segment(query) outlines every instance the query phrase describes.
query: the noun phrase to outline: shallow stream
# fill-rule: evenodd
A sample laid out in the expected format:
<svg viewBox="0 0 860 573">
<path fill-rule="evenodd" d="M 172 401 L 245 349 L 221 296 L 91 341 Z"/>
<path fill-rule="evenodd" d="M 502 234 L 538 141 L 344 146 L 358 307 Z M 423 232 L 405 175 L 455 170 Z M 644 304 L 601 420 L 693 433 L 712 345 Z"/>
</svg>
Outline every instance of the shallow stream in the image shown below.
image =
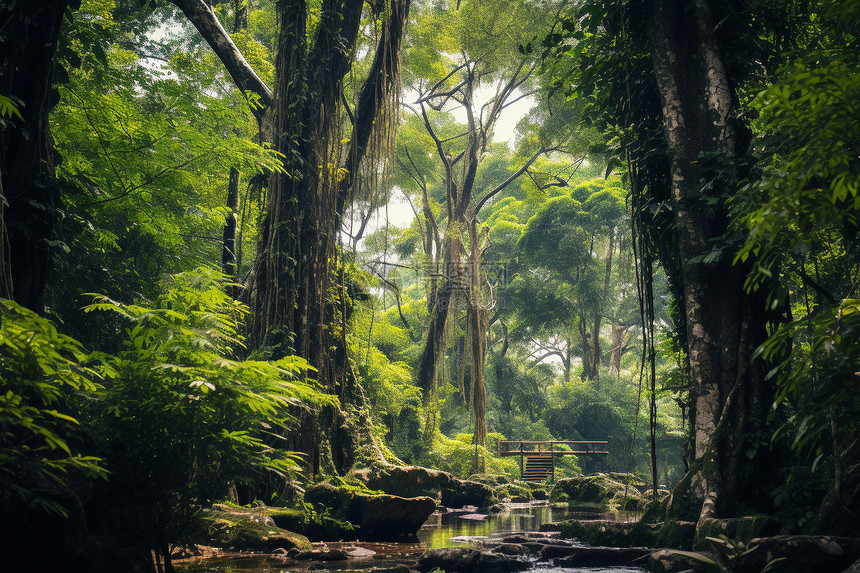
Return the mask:
<svg viewBox="0 0 860 573">
<path fill-rule="evenodd" d="M 208 559 L 182 567 L 185 571 L 197 573 L 284 573 L 303 572 L 308 570 L 341 572 L 393 566 L 400 563 L 413 564 L 419 555 L 427 549 L 462 546 L 477 546 L 485 539 L 504 536 L 514 533 L 539 531 L 541 524 L 561 521 L 567 519 L 611 519 L 621 521 L 633 518 L 633 514 L 621 512 L 606 513 L 584 508 L 555 508 L 545 503 L 536 502 L 525 504 L 508 504 L 503 512 L 488 515 L 466 510 L 432 514 L 418 533 L 418 542 L 408 543 L 330 542 L 323 544 L 330 549 L 340 549 L 351 555 L 347 561 L 325 562 L 298 562 L 269 555 L 230 556 Z M 593 568 L 559 568 L 546 563 L 536 563 L 527 573 L 641 573 L 646 569 L 627 567 Z"/>
</svg>

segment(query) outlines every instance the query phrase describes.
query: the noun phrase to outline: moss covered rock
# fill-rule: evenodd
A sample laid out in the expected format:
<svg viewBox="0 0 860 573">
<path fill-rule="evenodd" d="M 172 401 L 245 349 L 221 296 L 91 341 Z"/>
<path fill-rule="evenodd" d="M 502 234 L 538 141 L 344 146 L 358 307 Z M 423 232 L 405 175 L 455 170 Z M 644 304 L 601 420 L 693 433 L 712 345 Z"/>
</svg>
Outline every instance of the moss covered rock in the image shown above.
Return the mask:
<svg viewBox="0 0 860 573">
<path fill-rule="evenodd" d="M 623 523 L 610 521 L 596 520 L 583 521 L 575 520 L 570 520 L 559 523 L 557 528 L 563 537 L 574 539 L 593 545 L 599 545 L 613 547 L 627 547 L 631 546 L 650 547 L 661 547 L 677 549 L 689 549 L 692 545 L 696 527 L 696 523 L 672 521 L 656 524 L 650 524 L 643 522 Z"/>
<path fill-rule="evenodd" d="M 655 539 L 655 546 L 663 548 L 682 549 L 686 550 L 692 548 L 696 530 L 696 524 L 692 522 L 672 520 L 667 520 L 661 524 Z"/>
<path fill-rule="evenodd" d="M 445 472 L 417 466 L 391 466 L 377 467 L 355 471 L 354 476 L 363 482 L 369 488 L 373 490 L 380 490 L 386 493 L 402 497 L 414 497 L 425 496 L 438 498 L 442 489 L 454 479 L 453 475 Z"/>
<path fill-rule="evenodd" d="M 304 532 L 309 521 L 307 513 L 302 509 L 275 507 L 267 507 L 264 511 L 267 516 L 269 516 L 278 527 L 292 531 L 300 532 Z"/>
<path fill-rule="evenodd" d="M 240 549 L 269 550 L 277 548 L 307 550 L 311 549 L 310 541 L 303 535 L 278 527 L 270 516 L 266 515 L 265 508 L 239 508 L 227 506 L 217 506 L 203 514 L 207 535 L 205 539 L 200 539 L 201 543 L 220 547 Z"/>
<path fill-rule="evenodd" d="M 374 491 L 354 486 L 336 485 L 326 482 L 309 487 L 305 493 L 305 502 L 311 504 L 319 515 L 330 520 L 350 523 L 357 529 L 340 538 L 352 538 L 368 540 L 394 540 L 406 536 L 413 536 L 437 506 L 434 499 L 426 496 L 407 498 Z M 322 538 L 332 539 L 331 532 L 323 530 L 319 532 Z"/>
<path fill-rule="evenodd" d="M 512 483 L 497 487 L 496 492 L 497 496 L 502 499 L 510 499 L 511 502 L 516 503 L 523 503 L 531 501 L 535 498 L 531 488 L 530 488 L 522 482 L 517 483 Z"/>
<path fill-rule="evenodd" d="M 440 500 L 441 504 L 447 507 L 457 508 L 469 505 L 480 507 L 488 507 L 496 503 L 497 498 L 492 487 L 486 484 L 475 481 L 459 479 L 449 473 L 416 466 L 386 466 L 357 471 L 353 474 L 366 484 L 368 488 L 401 497 L 416 497 L 425 496 Z"/>
<path fill-rule="evenodd" d="M 588 521 L 570 520 L 558 524 L 562 537 L 574 539 L 593 545 L 613 547 L 654 547 L 656 543 L 656 536 L 658 527 L 640 522 L 628 523 L 623 523 L 608 521 Z"/>
<path fill-rule="evenodd" d="M 550 493 L 550 500 L 554 502 L 566 502 L 572 504 L 597 504 L 605 508 L 612 506 L 622 509 L 639 510 L 643 497 L 637 487 L 645 484 L 630 474 L 597 474 L 588 476 L 561 479 L 553 487 Z"/>
</svg>

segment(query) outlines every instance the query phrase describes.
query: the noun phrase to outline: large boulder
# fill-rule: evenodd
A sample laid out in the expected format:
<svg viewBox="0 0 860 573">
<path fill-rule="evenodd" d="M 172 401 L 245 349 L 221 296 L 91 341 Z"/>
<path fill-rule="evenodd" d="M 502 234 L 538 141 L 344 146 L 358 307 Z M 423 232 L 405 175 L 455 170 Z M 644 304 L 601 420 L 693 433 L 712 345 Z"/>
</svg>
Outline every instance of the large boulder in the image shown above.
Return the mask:
<svg viewBox="0 0 860 573">
<path fill-rule="evenodd" d="M 227 548 L 261 550 L 270 550 L 279 548 L 288 549 L 310 550 L 312 546 L 307 537 L 278 527 L 262 508 L 241 508 L 219 505 L 204 513 L 204 522 L 206 526 L 207 538 L 200 541 L 204 544 Z"/>
<path fill-rule="evenodd" d="M 526 559 L 520 557 L 465 548 L 447 548 L 443 549 L 428 550 L 420 556 L 417 563 L 418 570 L 425 573 L 438 568 L 443 570 L 447 573 L 508 573 L 525 570 L 530 567 L 530 562 Z"/>
<path fill-rule="evenodd" d="M 305 493 L 305 501 L 313 505 L 317 512 L 328 514 L 333 518 L 345 520 L 357 528 L 350 537 L 365 540 L 393 540 L 414 535 L 436 508 L 436 500 L 426 496 L 406 498 L 389 494 L 374 492 L 348 486 L 335 486 L 329 483 L 321 483 L 308 488 Z"/>
<path fill-rule="evenodd" d="M 388 466 L 356 471 L 354 475 L 365 483 L 371 490 L 380 490 L 388 494 L 403 497 L 427 496 L 440 500 L 442 505 L 452 508 L 458 508 L 468 505 L 479 507 L 489 507 L 497 501 L 493 488 L 480 482 L 460 479 L 449 473 L 416 466 Z"/>
<path fill-rule="evenodd" d="M 753 539 L 750 543 L 750 549 L 732 560 L 731 566 L 736 573 L 758 573 L 770 562 L 777 559 L 784 559 L 775 570 L 781 573 L 807 573 L 813 571 L 817 573 L 841 573 L 860 558 L 860 539 L 847 537 L 804 535 L 782 535 L 777 536 Z"/>
<path fill-rule="evenodd" d="M 403 497 L 413 497 L 426 496 L 438 498 L 442 489 L 455 477 L 450 473 L 417 466 L 388 466 L 364 469 L 355 471 L 354 475 L 365 483 L 368 488 Z"/>
<path fill-rule="evenodd" d="M 497 500 L 494 489 L 482 483 L 454 478 L 444 485 L 441 491 L 441 504 L 447 507 L 454 508 L 463 507 L 469 505 L 480 507 L 488 507 L 496 503 Z"/>
<path fill-rule="evenodd" d="M 582 504 L 597 505 L 604 508 L 612 506 L 622 509 L 633 510 L 637 509 L 645 503 L 644 497 L 639 488 L 645 484 L 630 474 L 595 474 L 595 475 L 566 478 L 558 480 L 550 492 L 550 500 L 554 502 L 566 502 L 570 504 Z"/>
</svg>

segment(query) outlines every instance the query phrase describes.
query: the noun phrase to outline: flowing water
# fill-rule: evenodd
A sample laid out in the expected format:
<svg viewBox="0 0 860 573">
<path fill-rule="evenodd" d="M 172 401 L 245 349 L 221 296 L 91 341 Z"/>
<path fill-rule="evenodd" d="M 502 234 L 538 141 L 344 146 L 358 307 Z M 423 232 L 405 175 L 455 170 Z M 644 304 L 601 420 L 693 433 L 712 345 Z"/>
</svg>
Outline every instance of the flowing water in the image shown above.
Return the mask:
<svg viewBox="0 0 860 573">
<path fill-rule="evenodd" d="M 581 507 L 565 508 L 553 507 L 545 503 L 508 504 L 502 513 L 484 514 L 466 510 L 431 515 L 419 532 L 417 542 L 403 543 L 338 542 L 324 544 L 331 549 L 342 549 L 350 555 L 349 560 L 323 563 L 286 560 L 275 556 L 233 556 L 208 559 L 182 567 L 190 573 L 290 573 L 321 569 L 335 572 L 356 571 L 381 567 L 389 567 L 401 563 L 411 565 L 424 550 L 447 547 L 478 546 L 483 540 L 510 535 L 514 533 L 539 531 L 541 524 L 561 521 L 567 519 L 612 519 L 622 521 L 635 518 L 632 514 L 622 512 L 604 513 Z M 646 569 L 629 567 L 591 568 L 558 568 L 546 563 L 535 563 L 528 573 L 641 573 Z"/>
</svg>

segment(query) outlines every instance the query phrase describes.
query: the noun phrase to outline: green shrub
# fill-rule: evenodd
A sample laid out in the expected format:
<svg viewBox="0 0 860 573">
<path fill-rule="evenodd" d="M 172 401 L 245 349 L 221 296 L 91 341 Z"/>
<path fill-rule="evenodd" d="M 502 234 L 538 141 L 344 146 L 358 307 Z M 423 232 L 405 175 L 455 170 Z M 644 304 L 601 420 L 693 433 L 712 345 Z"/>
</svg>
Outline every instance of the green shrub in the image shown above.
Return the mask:
<svg viewBox="0 0 860 573">
<path fill-rule="evenodd" d="M 68 508 L 63 505 L 61 492 L 77 477 L 92 478 L 106 476 L 103 460 L 80 451 L 79 413 L 76 408 L 76 396 L 92 395 L 99 389 L 97 372 L 85 366 L 86 355 L 78 341 L 58 333 L 51 322 L 9 300 L 0 299 L 0 506 L 12 512 L 23 506 L 63 516 L 68 515 Z"/>
<path fill-rule="evenodd" d="M 279 443 L 277 435 L 293 421 L 289 408 L 336 403 L 336 398 L 320 393 L 304 377 L 310 366 L 302 359 L 291 356 L 275 362 L 231 358 L 243 342 L 238 333 L 240 319 L 248 309 L 224 293 L 223 275 L 208 268 L 175 276 L 167 292 L 150 305 L 124 304 L 102 297 L 84 310 L 114 312 L 129 322 L 124 349 L 118 356 L 99 355 L 105 387 L 94 424 L 112 449 L 111 468 L 120 482 L 140 493 L 137 509 L 152 529 L 141 533 L 159 541 L 154 548 L 163 553 L 169 551 L 165 543 L 183 540 L 185 526 L 197 508 L 223 493 L 228 483 L 254 482 L 265 472 L 287 482 L 298 469 L 294 455 L 276 447 Z"/>
<path fill-rule="evenodd" d="M 433 467 L 453 474 L 464 479 L 476 472 L 477 468 L 476 456 L 486 461 L 486 473 L 515 476 L 519 474 L 518 461 L 513 458 L 501 458 L 485 447 L 475 446 L 472 442 L 472 434 L 459 434 L 453 439 L 447 437 L 440 433 L 436 437 L 432 452 L 428 454 L 428 461 Z M 488 434 L 487 443 L 495 443 L 495 439 L 504 439 L 500 434 Z"/>
</svg>

